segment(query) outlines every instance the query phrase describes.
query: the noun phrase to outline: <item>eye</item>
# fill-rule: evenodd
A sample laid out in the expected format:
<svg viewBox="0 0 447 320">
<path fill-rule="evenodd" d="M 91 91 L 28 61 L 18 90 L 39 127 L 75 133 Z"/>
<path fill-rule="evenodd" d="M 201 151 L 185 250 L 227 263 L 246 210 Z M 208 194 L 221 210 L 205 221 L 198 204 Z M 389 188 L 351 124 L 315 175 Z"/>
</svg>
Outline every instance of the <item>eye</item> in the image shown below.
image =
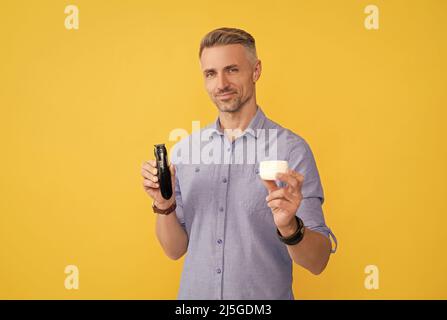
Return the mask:
<svg viewBox="0 0 447 320">
<path fill-rule="evenodd" d="M 214 74 L 213 72 L 208 72 L 206 73 L 205 74 L 206 79 L 207 78 L 210 78 L 215 75 Z"/>
<path fill-rule="evenodd" d="M 238 69 L 236 68 L 232 68 L 228 70 L 230 71 L 228 72 L 233 73 L 238 71 Z"/>
</svg>

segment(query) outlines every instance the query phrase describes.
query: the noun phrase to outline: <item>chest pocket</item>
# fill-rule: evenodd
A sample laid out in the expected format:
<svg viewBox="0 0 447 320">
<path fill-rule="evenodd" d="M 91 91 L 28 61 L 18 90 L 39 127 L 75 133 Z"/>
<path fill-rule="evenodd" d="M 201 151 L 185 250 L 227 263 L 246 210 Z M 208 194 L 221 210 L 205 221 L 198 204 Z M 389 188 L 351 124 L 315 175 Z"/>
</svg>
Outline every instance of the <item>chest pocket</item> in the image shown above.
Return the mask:
<svg viewBox="0 0 447 320">
<path fill-rule="evenodd" d="M 203 199 L 211 199 L 215 190 L 215 166 L 211 165 L 203 164 L 191 165 L 185 165 L 182 169 L 181 176 L 179 180 L 182 197 L 184 204 L 189 204 L 193 210 L 196 205 L 203 203 Z"/>
<path fill-rule="evenodd" d="M 247 171 L 245 179 L 246 187 L 245 195 L 241 202 L 243 207 L 249 215 L 271 215 L 270 209 L 267 205 L 267 203 L 265 199 L 268 195 L 268 191 L 265 187 L 259 175 L 259 163 L 254 164 L 256 165 L 251 165 Z"/>
</svg>

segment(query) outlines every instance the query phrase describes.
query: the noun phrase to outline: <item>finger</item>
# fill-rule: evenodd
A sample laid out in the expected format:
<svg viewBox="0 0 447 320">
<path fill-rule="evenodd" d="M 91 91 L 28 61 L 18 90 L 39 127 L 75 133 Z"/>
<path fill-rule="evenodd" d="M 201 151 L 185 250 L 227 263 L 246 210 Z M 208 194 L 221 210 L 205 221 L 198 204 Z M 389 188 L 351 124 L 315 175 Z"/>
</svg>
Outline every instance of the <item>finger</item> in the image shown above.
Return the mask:
<svg viewBox="0 0 447 320">
<path fill-rule="evenodd" d="M 147 162 L 150 166 L 155 167 L 157 166 L 156 160 L 152 159 L 150 160 L 147 161 Z"/>
<path fill-rule="evenodd" d="M 151 159 L 152 160 L 148 160 L 143 162 L 143 166 L 148 166 L 152 168 L 156 168 L 157 166 L 157 164 L 155 160 Z"/>
<path fill-rule="evenodd" d="M 147 161 L 143 163 L 143 167 L 146 171 L 147 170 L 151 172 L 155 170 L 153 169 L 157 170 L 157 164 L 153 165 L 148 161 Z"/>
<path fill-rule="evenodd" d="M 144 178 L 150 179 L 157 183 L 158 179 L 158 176 L 157 179 L 154 179 L 154 176 L 157 176 L 157 168 L 152 167 L 150 163 L 149 165 L 149 162 L 144 162 L 143 164 L 141 173 Z"/>
<path fill-rule="evenodd" d="M 301 185 L 303 184 L 304 180 L 304 175 L 303 175 L 298 172 L 294 171 L 291 169 L 289 169 L 291 174 L 298 180 Z"/>
<path fill-rule="evenodd" d="M 277 199 L 267 202 L 267 206 L 271 208 L 272 209 L 276 209 L 289 210 L 287 211 L 292 210 L 293 206 L 293 204 L 285 199 L 284 198 L 282 199 Z"/>
<path fill-rule="evenodd" d="M 147 163 L 145 163 L 144 165 L 143 163 L 142 169 L 145 170 L 154 175 L 157 175 L 158 170 L 156 169 L 158 168 L 154 167 L 151 165 Z"/>
<path fill-rule="evenodd" d="M 143 181 L 143 185 L 144 187 L 156 189 L 159 188 L 159 184 L 148 179 L 144 179 Z"/>
<path fill-rule="evenodd" d="M 284 182 L 293 190 L 292 192 L 299 190 L 299 182 L 296 177 L 291 174 L 292 173 L 286 172 L 288 173 L 278 173 L 277 175 L 277 179 L 280 181 Z"/>
<path fill-rule="evenodd" d="M 266 200 L 267 202 L 275 199 L 279 199 L 283 198 L 289 201 L 295 201 L 293 194 L 285 188 L 281 188 L 279 189 L 274 191 L 269 194 L 266 198 Z"/>
<path fill-rule="evenodd" d="M 158 182 L 158 176 L 156 175 L 154 175 L 149 172 L 145 170 L 142 170 L 141 175 L 142 173 L 142 176 L 146 179 L 148 179 L 154 182 Z"/>
<path fill-rule="evenodd" d="M 267 189 L 269 192 L 269 193 L 274 191 L 278 189 L 279 189 L 279 188 L 275 181 L 271 180 L 263 180 L 262 178 L 262 181 L 264 185 Z"/>
</svg>

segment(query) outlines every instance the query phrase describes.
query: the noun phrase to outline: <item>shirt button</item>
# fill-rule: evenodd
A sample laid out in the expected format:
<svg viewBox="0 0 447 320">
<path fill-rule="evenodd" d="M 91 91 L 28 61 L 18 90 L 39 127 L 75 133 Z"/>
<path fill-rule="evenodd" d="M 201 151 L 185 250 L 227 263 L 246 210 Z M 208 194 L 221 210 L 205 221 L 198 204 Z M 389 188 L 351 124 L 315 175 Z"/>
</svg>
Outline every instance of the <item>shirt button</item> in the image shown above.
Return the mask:
<svg viewBox="0 0 447 320">
<path fill-rule="evenodd" d="M 196 167 L 195 170 L 195 172 L 199 172 L 200 170 L 200 168 Z"/>
<path fill-rule="evenodd" d="M 216 272 L 219 274 L 222 272 L 220 268 L 217 268 Z"/>
<path fill-rule="evenodd" d="M 259 174 L 259 170 L 260 169 L 256 168 L 255 173 L 258 174 Z"/>
<path fill-rule="evenodd" d="M 222 183 L 226 183 L 227 181 L 228 180 L 224 177 L 222 181 L 224 182 Z"/>
<path fill-rule="evenodd" d="M 222 240 L 220 239 L 218 239 L 217 242 L 218 244 L 222 244 Z"/>
<path fill-rule="evenodd" d="M 225 208 L 221 207 L 220 206 L 219 211 L 223 212 L 225 210 L 223 209 Z"/>
</svg>

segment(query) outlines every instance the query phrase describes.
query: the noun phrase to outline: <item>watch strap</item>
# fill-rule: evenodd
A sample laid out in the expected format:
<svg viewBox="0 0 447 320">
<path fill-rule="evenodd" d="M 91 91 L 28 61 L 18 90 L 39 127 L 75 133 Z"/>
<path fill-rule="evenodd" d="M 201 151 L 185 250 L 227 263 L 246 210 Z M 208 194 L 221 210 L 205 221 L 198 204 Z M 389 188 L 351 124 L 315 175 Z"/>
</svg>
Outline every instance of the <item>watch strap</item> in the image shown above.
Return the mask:
<svg viewBox="0 0 447 320">
<path fill-rule="evenodd" d="M 157 207 L 156 208 L 155 202 L 153 202 L 152 207 L 154 213 L 162 214 L 163 215 L 167 215 L 175 211 L 176 207 L 176 201 L 174 201 L 172 205 L 169 208 L 165 209 L 161 209 Z"/>
<path fill-rule="evenodd" d="M 296 221 L 298 226 L 296 231 L 295 232 L 295 233 L 288 237 L 283 237 L 277 228 L 277 234 L 281 242 L 282 242 L 288 245 L 293 245 L 297 244 L 303 239 L 304 235 L 305 227 L 303 222 L 299 217 L 295 216 Z"/>
</svg>

